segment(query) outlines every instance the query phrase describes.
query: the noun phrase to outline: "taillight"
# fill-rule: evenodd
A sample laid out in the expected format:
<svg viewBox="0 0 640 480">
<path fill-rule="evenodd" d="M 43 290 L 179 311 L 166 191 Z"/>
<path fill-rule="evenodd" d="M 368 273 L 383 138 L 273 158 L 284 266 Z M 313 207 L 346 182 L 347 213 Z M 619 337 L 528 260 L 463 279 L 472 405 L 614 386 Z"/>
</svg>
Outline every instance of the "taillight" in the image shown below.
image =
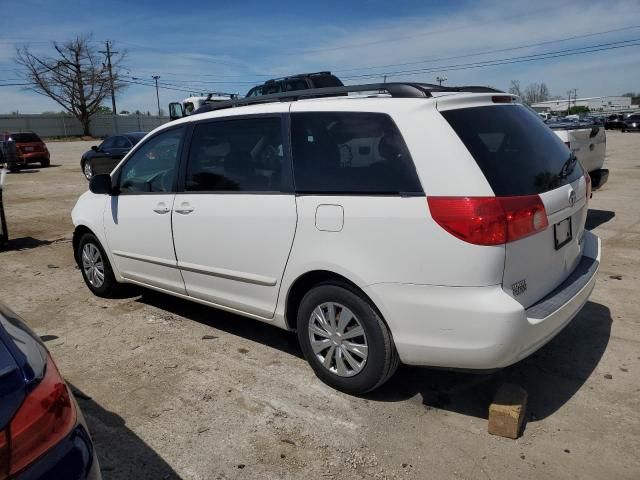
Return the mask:
<svg viewBox="0 0 640 480">
<path fill-rule="evenodd" d="M 518 240 L 546 229 L 548 225 L 547 215 L 542 201 L 538 195 L 529 196 L 495 197 L 428 197 L 427 199 L 432 218 L 449 233 L 466 242 L 479 245 L 498 245 Z"/>
<path fill-rule="evenodd" d="M 586 189 L 586 195 L 587 203 L 590 198 L 591 198 L 592 194 L 592 183 L 589 172 L 585 171 L 585 175 Z"/>
<path fill-rule="evenodd" d="M 8 449 L 6 457 L 2 453 L 2 437 L 0 437 L 0 457 L 8 458 L 8 467 L 0 474 L 0 478 L 4 478 L 5 471 L 10 475 L 15 474 L 34 461 L 69 434 L 75 424 L 76 418 L 75 407 L 68 388 L 50 357 L 47 362 L 45 374 L 42 380 L 28 395 L 11 421 L 4 438 Z"/>
</svg>

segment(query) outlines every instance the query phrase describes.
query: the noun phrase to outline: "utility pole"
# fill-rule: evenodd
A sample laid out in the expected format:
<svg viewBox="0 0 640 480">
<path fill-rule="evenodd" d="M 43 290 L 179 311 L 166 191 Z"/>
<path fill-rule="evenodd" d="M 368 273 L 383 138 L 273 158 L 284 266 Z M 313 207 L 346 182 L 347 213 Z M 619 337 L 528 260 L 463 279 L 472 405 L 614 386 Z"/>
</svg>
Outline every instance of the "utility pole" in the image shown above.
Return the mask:
<svg viewBox="0 0 640 480">
<path fill-rule="evenodd" d="M 442 83 L 446 81 L 447 81 L 447 77 L 443 77 L 437 76 L 436 79 L 437 82 L 438 80 L 439 85 L 442 86 Z"/>
<path fill-rule="evenodd" d="M 112 70 L 111 56 L 119 53 L 111 50 L 111 43 L 108 39 L 105 43 L 106 45 L 106 51 L 99 51 L 99 53 L 105 54 L 107 58 L 107 64 L 109 75 L 111 92 L 113 120 L 115 133 L 118 133 L 117 116 L 117 112 L 115 96 L 115 92 L 113 75 Z"/>
<path fill-rule="evenodd" d="M 571 96 L 572 90 L 570 90 L 566 93 L 568 94 L 567 107 L 567 115 L 571 114 L 570 113 L 571 103 Z"/>
<path fill-rule="evenodd" d="M 160 119 L 160 104 L 159 100 L 158 83 L 158 79 L 161 77 L 157 75 L 155 75 L 151 77 L 155 80 L 156 94 L 157 100 L 158 116 Z"/>
<path fill-rule="evenodd" d="M 577 88 L 574 88 L 573 90 L 574 94 L 573 96 L 574 102 L 574 107 L 577 107 Z"/>
<path fill-rule="evenodd" d="M 383 79 L 383 83 L 385 83 L 386 85 L 387 76 L 388 75 L 384 75 Z"/>
</svg>

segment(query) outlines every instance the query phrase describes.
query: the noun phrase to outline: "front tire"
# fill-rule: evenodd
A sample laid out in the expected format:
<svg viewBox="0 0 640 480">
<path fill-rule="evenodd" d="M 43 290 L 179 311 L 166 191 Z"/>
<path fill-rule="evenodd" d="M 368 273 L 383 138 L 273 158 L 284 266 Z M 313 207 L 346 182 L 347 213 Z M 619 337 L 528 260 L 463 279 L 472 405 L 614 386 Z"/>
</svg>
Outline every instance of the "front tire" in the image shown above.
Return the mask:
<svg viewBox="0 0 640 480">
<path fill-rule="evenodd" d="M 76 259 L 84 280 L 87 286 L 93 294 L 99 297 L 108 298 L 113 296 L 118 292 L 120 285 L 116 280 L 107 256 L 98 239 L 91 233 L 86 233 L 80 238 L 76 252 Z"/>
<path fill-rule="evenodd" d="M 297 323 L 299 340 L 305 357 L 318 377 L 326 384 L 343 392 L 356 395 L 366 393 L 380 386 L 392 376 L 400 363 L 390 332 L 369 300 L 347 284 L 335 283 L 323 283 L 312 288 L 303 298 L 298 311 Z"/>
</svg>

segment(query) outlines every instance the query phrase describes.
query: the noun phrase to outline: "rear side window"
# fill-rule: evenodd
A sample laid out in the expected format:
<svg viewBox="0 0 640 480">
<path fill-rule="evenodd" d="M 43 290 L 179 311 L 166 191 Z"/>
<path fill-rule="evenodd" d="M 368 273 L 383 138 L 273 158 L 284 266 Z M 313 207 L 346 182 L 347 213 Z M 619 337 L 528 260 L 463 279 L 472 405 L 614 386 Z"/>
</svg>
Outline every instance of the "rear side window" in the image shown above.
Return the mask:
<svg viewBox="0 0 640 480">
<path fill-rule="evenodd" d="M 319 88 L 336 87 L 343 86 L 343 84 L 338 78 L 333 75 L 316 75 L 311 77 L 315 88 Z"/>
<path fill-rule="evenodd" d="M 576 158 L 556 135 L 532 113 L 520 105 L 497 105 L 449 110 L 441 112 L 474 158 L 497 196 L 531 195 L 545 192 L 577 180 L 584 172 Z"/>
<path fill-rule="evenodd" d="M 34 133 L 14 133 L 16 134 L 11 134 L 11 137 L 14 142 L 19 143 L 28 143 L 41 142 L 41 139 Z"/>
<path fill-rule="evenodd" d="M 410 154 L 395 124 L 388 115 L 375 113 L 325 112 L 292 113 L 291 137 L 296 191 L 304 193 L 387 194 L 423 194 Z"/>
<path fill-rule="evenodd" d="M 287 174 L 283 170 L 283 148 L 281 120 L 279 117 L 267 118 L 262 117 L 203 123 L 197 124 L 194 128 L 187 166 L 185 185 L 186 191 L 233 191 L 262 192 L 291 190 L 286 186 L 291 183 L 283 179 Z"/>
</svg>

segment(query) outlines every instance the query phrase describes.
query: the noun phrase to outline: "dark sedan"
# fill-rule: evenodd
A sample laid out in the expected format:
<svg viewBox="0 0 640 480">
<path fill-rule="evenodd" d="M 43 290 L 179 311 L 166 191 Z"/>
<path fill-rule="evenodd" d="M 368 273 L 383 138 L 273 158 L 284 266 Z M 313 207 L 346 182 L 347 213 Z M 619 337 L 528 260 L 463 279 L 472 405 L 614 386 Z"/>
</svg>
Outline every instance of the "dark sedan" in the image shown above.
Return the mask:
<svg viewBox="0 0 640 480">
<path fill-rule="evenodd" d="M 95 451 L 83 416 L 69 387 L 61 375 L 48 351 L 37 335 L 14 313 L 0 303 L 0 453 L 0 479 L 10 478 L 35 479 L 100 480 L 101 474 Z"/>
<path fill-rule="evenodd" d="M 604 125 L 606 130 L 610 130 L 621 129 L 624 127 L 624 116 L 620 114 L 612 114 L 605 119 Z"/>
<path fill-rule="evenodd" d="M 81 168 L 83 173 L 88 180 L 97 174 L 109 174 L 119 162 L 147 133 L 145 132 L 130 132 L 106 137 L 100 145 L 94 146 L 82 156 L 81 163 Z"/>
<path fill-rule="evenodd" d="M 624 120 L 624 125 L 622 128 L 622 132 L 629 131 L 640 131 L 640 114 L 636 113 L 631 115 Z"/>
</svg>

